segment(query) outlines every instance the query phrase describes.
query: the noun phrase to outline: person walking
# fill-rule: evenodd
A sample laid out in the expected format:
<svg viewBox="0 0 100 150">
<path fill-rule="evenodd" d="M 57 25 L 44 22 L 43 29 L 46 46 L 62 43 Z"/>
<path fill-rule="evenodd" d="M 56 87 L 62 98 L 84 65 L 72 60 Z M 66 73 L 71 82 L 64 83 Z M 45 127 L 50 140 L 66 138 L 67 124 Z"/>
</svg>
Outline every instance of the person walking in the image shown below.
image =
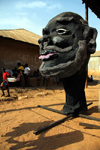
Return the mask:
<svg viewBox="0 0 100 150">
<path fill-rule="evenodd" d="M 4 96 L 5 96 L 4 90 L 7 90 L 8 94 L 7 97 L 11 96 L 10 95 L 9 90 L 9 84 L 7 78 L 7 77 L 11 75 L 9 73 L 5 71 L 5 68 L 2 68 L 3 74 L 2 73 L 3 81 L 0 86 L 1 86 L 2 93 L 1 97 Z"/>
</svg>

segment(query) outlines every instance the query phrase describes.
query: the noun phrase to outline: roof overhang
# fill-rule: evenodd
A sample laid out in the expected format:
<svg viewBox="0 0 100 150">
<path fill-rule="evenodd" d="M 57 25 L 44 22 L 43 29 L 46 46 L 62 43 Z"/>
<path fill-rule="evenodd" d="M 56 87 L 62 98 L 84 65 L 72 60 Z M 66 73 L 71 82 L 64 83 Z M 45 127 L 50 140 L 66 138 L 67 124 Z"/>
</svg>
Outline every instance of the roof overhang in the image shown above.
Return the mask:
<svg viewBox="0 0 100 150">
<path fill-rule="evenodd" d="M 82 3 L 86 3 L 84 4 L 88 3 L 88 7 L 96 14 L 99 19 L 100 19 L 100 0 L 82 0 Z"/>
</svg>

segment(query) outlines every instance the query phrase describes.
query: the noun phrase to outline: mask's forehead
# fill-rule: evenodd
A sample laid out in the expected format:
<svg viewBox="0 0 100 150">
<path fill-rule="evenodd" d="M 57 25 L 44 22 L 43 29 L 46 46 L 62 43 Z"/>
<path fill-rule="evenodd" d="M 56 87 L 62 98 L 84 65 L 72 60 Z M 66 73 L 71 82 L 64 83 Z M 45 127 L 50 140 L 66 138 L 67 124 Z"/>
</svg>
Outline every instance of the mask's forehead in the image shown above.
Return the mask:
<svg viewBox="0 0 100 150">
<path fill-rule="evenodd" d="M 53 20 L 49 22 L 45 28 L 46 30 L 50 30 L 54 29 L 61 24 L 54 19 Z"/>
<path fill-rule="evenodd" d="M 45 28 L 49 30 L 56 28 L 58 26 L 62 25 L 66 25 L 72 22 L 75 24 L 82 24 L 81 19 L 83 18 L 79 16 L 77 18 L 77 14 L 76 17 L 74 15 L 70 15 L 70 16 L 66 14 L 66 15 L 61 16 L 63 15 L 59 15 L 55 17 L 51 20 L 49 22 Z"/>
<path fill-rule="evenodd" d="M 73 17 L 68 17 L 64 18 L 60 17 L 57 17 L 53 19 L 47 24 L 47 26 L 43 29 L 47 31 L 48 30 L 49 31 L 53 31 L 59 28 L 65 28 L 71 21 Z"/>
<path fill-rule="evenodd" d="M 62 25 L 66 25 L 70 23 L 71 22 L 73 22 L 75 24 L 82 24 L 82 21 L 80 20 L 84 20 L 82 17 L 77 14 L 68 12 L 64 13 L 63 13 L 59 15 L 58 15 L 49 21 L 49 22 L 46 27 L 46 29 L 50 30 L 51 29 L 56 27 L 62 24 Z"/>
</svg>

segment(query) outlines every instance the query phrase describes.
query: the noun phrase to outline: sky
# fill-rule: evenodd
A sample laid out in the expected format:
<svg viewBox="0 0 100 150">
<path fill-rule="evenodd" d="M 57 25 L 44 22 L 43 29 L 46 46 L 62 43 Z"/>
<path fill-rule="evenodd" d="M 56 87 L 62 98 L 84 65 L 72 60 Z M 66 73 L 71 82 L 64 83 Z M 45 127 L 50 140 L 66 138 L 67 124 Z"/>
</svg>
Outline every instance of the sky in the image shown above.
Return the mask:
<svg viewBox="0 0 100 150">
<path fill-rule="evenodd" d="M 67 12 L 68 11 L 77 13 L 83 17 L 85 20 L 85 4 L 82 4 L 82 0 L 0 0 L 0 30 L 5 29 L 18 29 L 23 28 L 34 33 L 39 35 L 42 36 L 42 30 L 47 24 L 49 20 L 50 20 L 57 15 L 63 12 Z M 97 46 L 96 51 L 100 51 L 100 20 L 89 8 L 89 26 L 97 29 L 98 33 L 97 40 Z"/>
</svg>

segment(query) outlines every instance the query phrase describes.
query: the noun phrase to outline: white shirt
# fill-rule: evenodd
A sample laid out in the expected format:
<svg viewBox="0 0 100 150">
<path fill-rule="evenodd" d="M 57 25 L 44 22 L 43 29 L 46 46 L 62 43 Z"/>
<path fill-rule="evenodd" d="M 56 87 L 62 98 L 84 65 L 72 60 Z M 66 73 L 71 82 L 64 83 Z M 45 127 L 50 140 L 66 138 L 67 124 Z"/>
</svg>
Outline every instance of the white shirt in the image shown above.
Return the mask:
<svg viewBox="0 0 100 150">
<path fill-rule="evenodd" d="M 28 74 L 30 70 L 30 68 L 29 67 L 25 67 L 24 72 L 24 74 Z"/>
</svg>

